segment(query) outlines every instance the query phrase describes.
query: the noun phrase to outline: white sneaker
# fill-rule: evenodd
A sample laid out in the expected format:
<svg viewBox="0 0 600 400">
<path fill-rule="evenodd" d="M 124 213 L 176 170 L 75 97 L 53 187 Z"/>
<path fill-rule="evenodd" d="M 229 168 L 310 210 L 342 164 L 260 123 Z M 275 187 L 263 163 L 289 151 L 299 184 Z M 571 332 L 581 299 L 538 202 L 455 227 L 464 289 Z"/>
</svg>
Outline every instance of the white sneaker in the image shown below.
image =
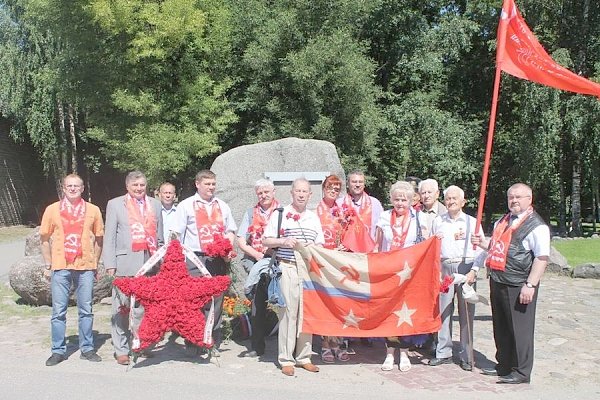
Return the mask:
<svg viewBox="0 0 600 400">
<path fill-rule="evenodd" d="M 384 371 L 391 371 L 394 367 L 394 355 L 392 354 L 387 354 L 385 360 L 381 366 L 381 370 Z"/>
<path fill-rule="evenodd" d="M 406 352 L 401 352 L 400 356 L 399 369 L 400 371 L 405 372 L 409 371 L 412 367 L 410 360 Z"/>
</svg>

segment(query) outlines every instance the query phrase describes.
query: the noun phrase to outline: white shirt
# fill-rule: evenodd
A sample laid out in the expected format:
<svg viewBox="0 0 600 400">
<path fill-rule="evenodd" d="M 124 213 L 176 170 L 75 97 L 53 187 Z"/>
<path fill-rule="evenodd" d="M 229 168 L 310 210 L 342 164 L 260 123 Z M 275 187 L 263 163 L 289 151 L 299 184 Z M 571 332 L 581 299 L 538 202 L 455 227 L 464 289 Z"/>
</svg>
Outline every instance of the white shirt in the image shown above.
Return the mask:
<svg viewBox="0 0 600 400">
<path fill-rule="evenodd" d="M 549 227 L 545 224 L 543 224 L 538 226 L 523 239 L 522 244 L 525 249 L 529 251 L 533 251 L 534 257 L 549 256 L 550 254 L 550 232 Z M 524 212 L 519 214 L 513 224 L 520 222 L 528 213 Z"/>
<path fill-rule="evenodd" d="M 163 222 L 163 235 L 165 243 L 166 243 L 169 237 L 170 231 L 175 231 L 174 226 L 175 225 L 176 211 L 177 207 L 173 204 L 171 208 L 167 210 L 164 206 L 161 206 L 161 211 Z"/>
<path fill-rule="evenodd" d="M 300 216 L 300 220 L 296 221 L 292 218 L 287 218 L 288 212 L 291 216 L 299 214 L 292 206 L 289 205 L 283 208 L 281 227 L 283 234 L 279 235 L 281 237 L 292 237 L 301 242 L 323 245 L 325 241 L 320 220 L 317 214 L 309 210 L 305 210 Z M 278 212 L 273 212 L 265 229 L 263 237 L 275 238 L 278 237 L 277 229 L 279 214 Z M 277 251 L 277 257 L 289 260 L 295 260 L 294 249 L 280 247 Z"/>
<path fill-rule="evenodd" d="M 382 243 L 382 251 L 389 251 L 393 240 L 393 233 L 391 225 L 391 216 L 393 209 L 384 211 L 375 225 L 382 229 L 383 234 Z M 423 230 L 425 229 L 422 213 L 416 211 L 412 208 L 410 211 L 411 218 L 404 244 L 404 248 L 414 245 L 417 238 L 417 224 L 416 219 L 417 213 L 419 214 L 419 221 Z M 423 232 L 425 235 L 426 231 Z"/>
<path fill-rule="evenodd" d="M 237 227 L 232 215 L 230 207 L 223 201 L 215 197 L 209 201 L 203 200 L 197 193 L 180 202 L 175 213 L 173 230 L 177 232 L 180 237 L 180 241 L 194 251 L 201 251 L 198 235 L 194 205 L 197 201 L 205 207 L 210 215 L 214 202 L 218 202 L 223 218 L 223 224 L 225 229 L 224 234 L 236 231 Z"/>
<path fill-rule="evenodd" d="M 461 211 L 456 219 L 451 218 L 449 214 L 445 213 L 435 218 L 432 227 L 432 234 L 442 233 L 443 237 L 441 243 L 441 259 L 470 258 L 477 258 L 482 251 L 482 249 L 478 247 L 474 250 L 470 242 L 471 235 L 475 233 L 476 223 L 476 219 L 468 215 Z M 477 266 L 472 269 L 478 269 Z"/>
</svg>

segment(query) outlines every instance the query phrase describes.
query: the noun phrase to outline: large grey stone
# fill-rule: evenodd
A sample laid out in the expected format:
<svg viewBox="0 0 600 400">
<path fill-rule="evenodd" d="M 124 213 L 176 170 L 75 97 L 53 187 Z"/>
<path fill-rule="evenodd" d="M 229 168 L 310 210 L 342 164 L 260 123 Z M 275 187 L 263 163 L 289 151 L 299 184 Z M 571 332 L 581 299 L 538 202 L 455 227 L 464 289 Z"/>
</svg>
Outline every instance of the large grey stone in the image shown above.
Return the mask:
<svg viewBox="0 0 600 400">
<path fill-rule="evenodd" d="M 41 255 L 41 247 L 40 236 L 39 232 L 41 228 L 38 226 L 26 237 L 25 242 L 25 250 L 24 255 L 28 256 Z"/>
<path fill-rule="evenodd" d="M 600 263 L 587 263 L 576 266 L 573 271 L 573 278 L 600 279 Z"/>
<path fill-rule="evenodd" d="M 36 255 L 27 256 L 13 264 L 9 273 L 9 282 L 12 288 L 22 299 L 25 303 L 33 305 L 52 305 L 50 284 L 43 275 L 44 263 L 42 256 L 38 254 Z M 104 297 L 110 296 L 112 287 L 112 278 L 105 276 L 104 272 L 104 268 L 101 263 L 98 268 L 98 274 L 101 278 L 96 281 L 94 285 L 93 303 L 97 303 Z M 75 304 L 74 295 L 72 290 L 71 297 L 71 304 Z"/>
<path fill-rule="evenodd" d="M 550 251 L 549 260 L 547 266 L 546 271 L 553 272 L 566 275 L 570 275 L 570 267 L 568 266 L 568 262 L 566 258 L 553 246 L 551 246 Z"/>
<path fill-rule="evenodd" d="M 309 139 L 287 138 L 279 140 L 237 147 L 219 156 L 212 165 L 211 169 L 217 176 L 217 196 L 226 202 L 231 208 L 235 219 L 238 225 L 246 209 L 257 203 L 254 185 L 257 180 L 266 176 L 268 172 L 279 173 L 289 173 L 275 175 L 287 175 L 291 180 L 307 172 L 307 178 L 336 174 L 345 182 L 345 176 L 335 147 L 331 142 Z M 243 284 L 247 275 L 237 259 L 232 264 L 232 291 L 239 295 L 243 294 Z M 290 181 L 285 182 L 276 182 L 276 196 L 284 206 L 290 202 Z M 322 197 L 320 183 L 311 181 L 313 194 L 308 209 L 315 209 Z"/>
</svg>

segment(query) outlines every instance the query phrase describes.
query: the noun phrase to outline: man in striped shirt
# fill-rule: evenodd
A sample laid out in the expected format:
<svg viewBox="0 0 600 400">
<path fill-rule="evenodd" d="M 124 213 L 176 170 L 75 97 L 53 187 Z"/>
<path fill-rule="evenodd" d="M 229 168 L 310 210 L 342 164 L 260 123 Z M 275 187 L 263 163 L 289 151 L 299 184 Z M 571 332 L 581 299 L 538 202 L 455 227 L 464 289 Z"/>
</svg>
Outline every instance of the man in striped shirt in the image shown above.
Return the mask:
<svg viewBox="0 0 600 400">
<path fill-rule="evenodd" d="M 278 339 L 278 360 L 285 376 L 294 376 L 294 365 L 310 372 L 320 371 L 311 361 L 312 349 L 312 334 L 298 332 L 300 328 L 298 317 L 302 305 L 301 298 L 302 282 L 299 277 L 298 268 L 294 254 L 294 248 L 311 244 L 324 245 L 324 237 L 319 217 L 313 212 L 305 209 L 312 194 L 310 184 L 305 178 L 298 178 L 293 182 L 291 191 L 292 203 L 283 209 L 280 229 L 278 229 L 279 212 L 273 213 L 265 230 L 263 243 L 266 247 L 277 248 L 276 256 L 282 272 L 280 286 L 287 307 L 276 309 L 280 320 Z"/>
</svg>

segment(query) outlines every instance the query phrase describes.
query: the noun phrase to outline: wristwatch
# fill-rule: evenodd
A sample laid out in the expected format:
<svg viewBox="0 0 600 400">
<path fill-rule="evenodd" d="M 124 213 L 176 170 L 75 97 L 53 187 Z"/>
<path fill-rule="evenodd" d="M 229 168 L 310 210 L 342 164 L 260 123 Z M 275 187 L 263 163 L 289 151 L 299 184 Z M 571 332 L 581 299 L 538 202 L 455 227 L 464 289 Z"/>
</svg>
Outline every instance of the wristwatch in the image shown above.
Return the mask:
<svg viewBox="0 0 600 400">
<path fill-rule="evenodd" d="M 529 288 L 534 288 L 534 285 L 529 282 L 527 282 L 526 281 L 525 286 Z"/>
</svg>

